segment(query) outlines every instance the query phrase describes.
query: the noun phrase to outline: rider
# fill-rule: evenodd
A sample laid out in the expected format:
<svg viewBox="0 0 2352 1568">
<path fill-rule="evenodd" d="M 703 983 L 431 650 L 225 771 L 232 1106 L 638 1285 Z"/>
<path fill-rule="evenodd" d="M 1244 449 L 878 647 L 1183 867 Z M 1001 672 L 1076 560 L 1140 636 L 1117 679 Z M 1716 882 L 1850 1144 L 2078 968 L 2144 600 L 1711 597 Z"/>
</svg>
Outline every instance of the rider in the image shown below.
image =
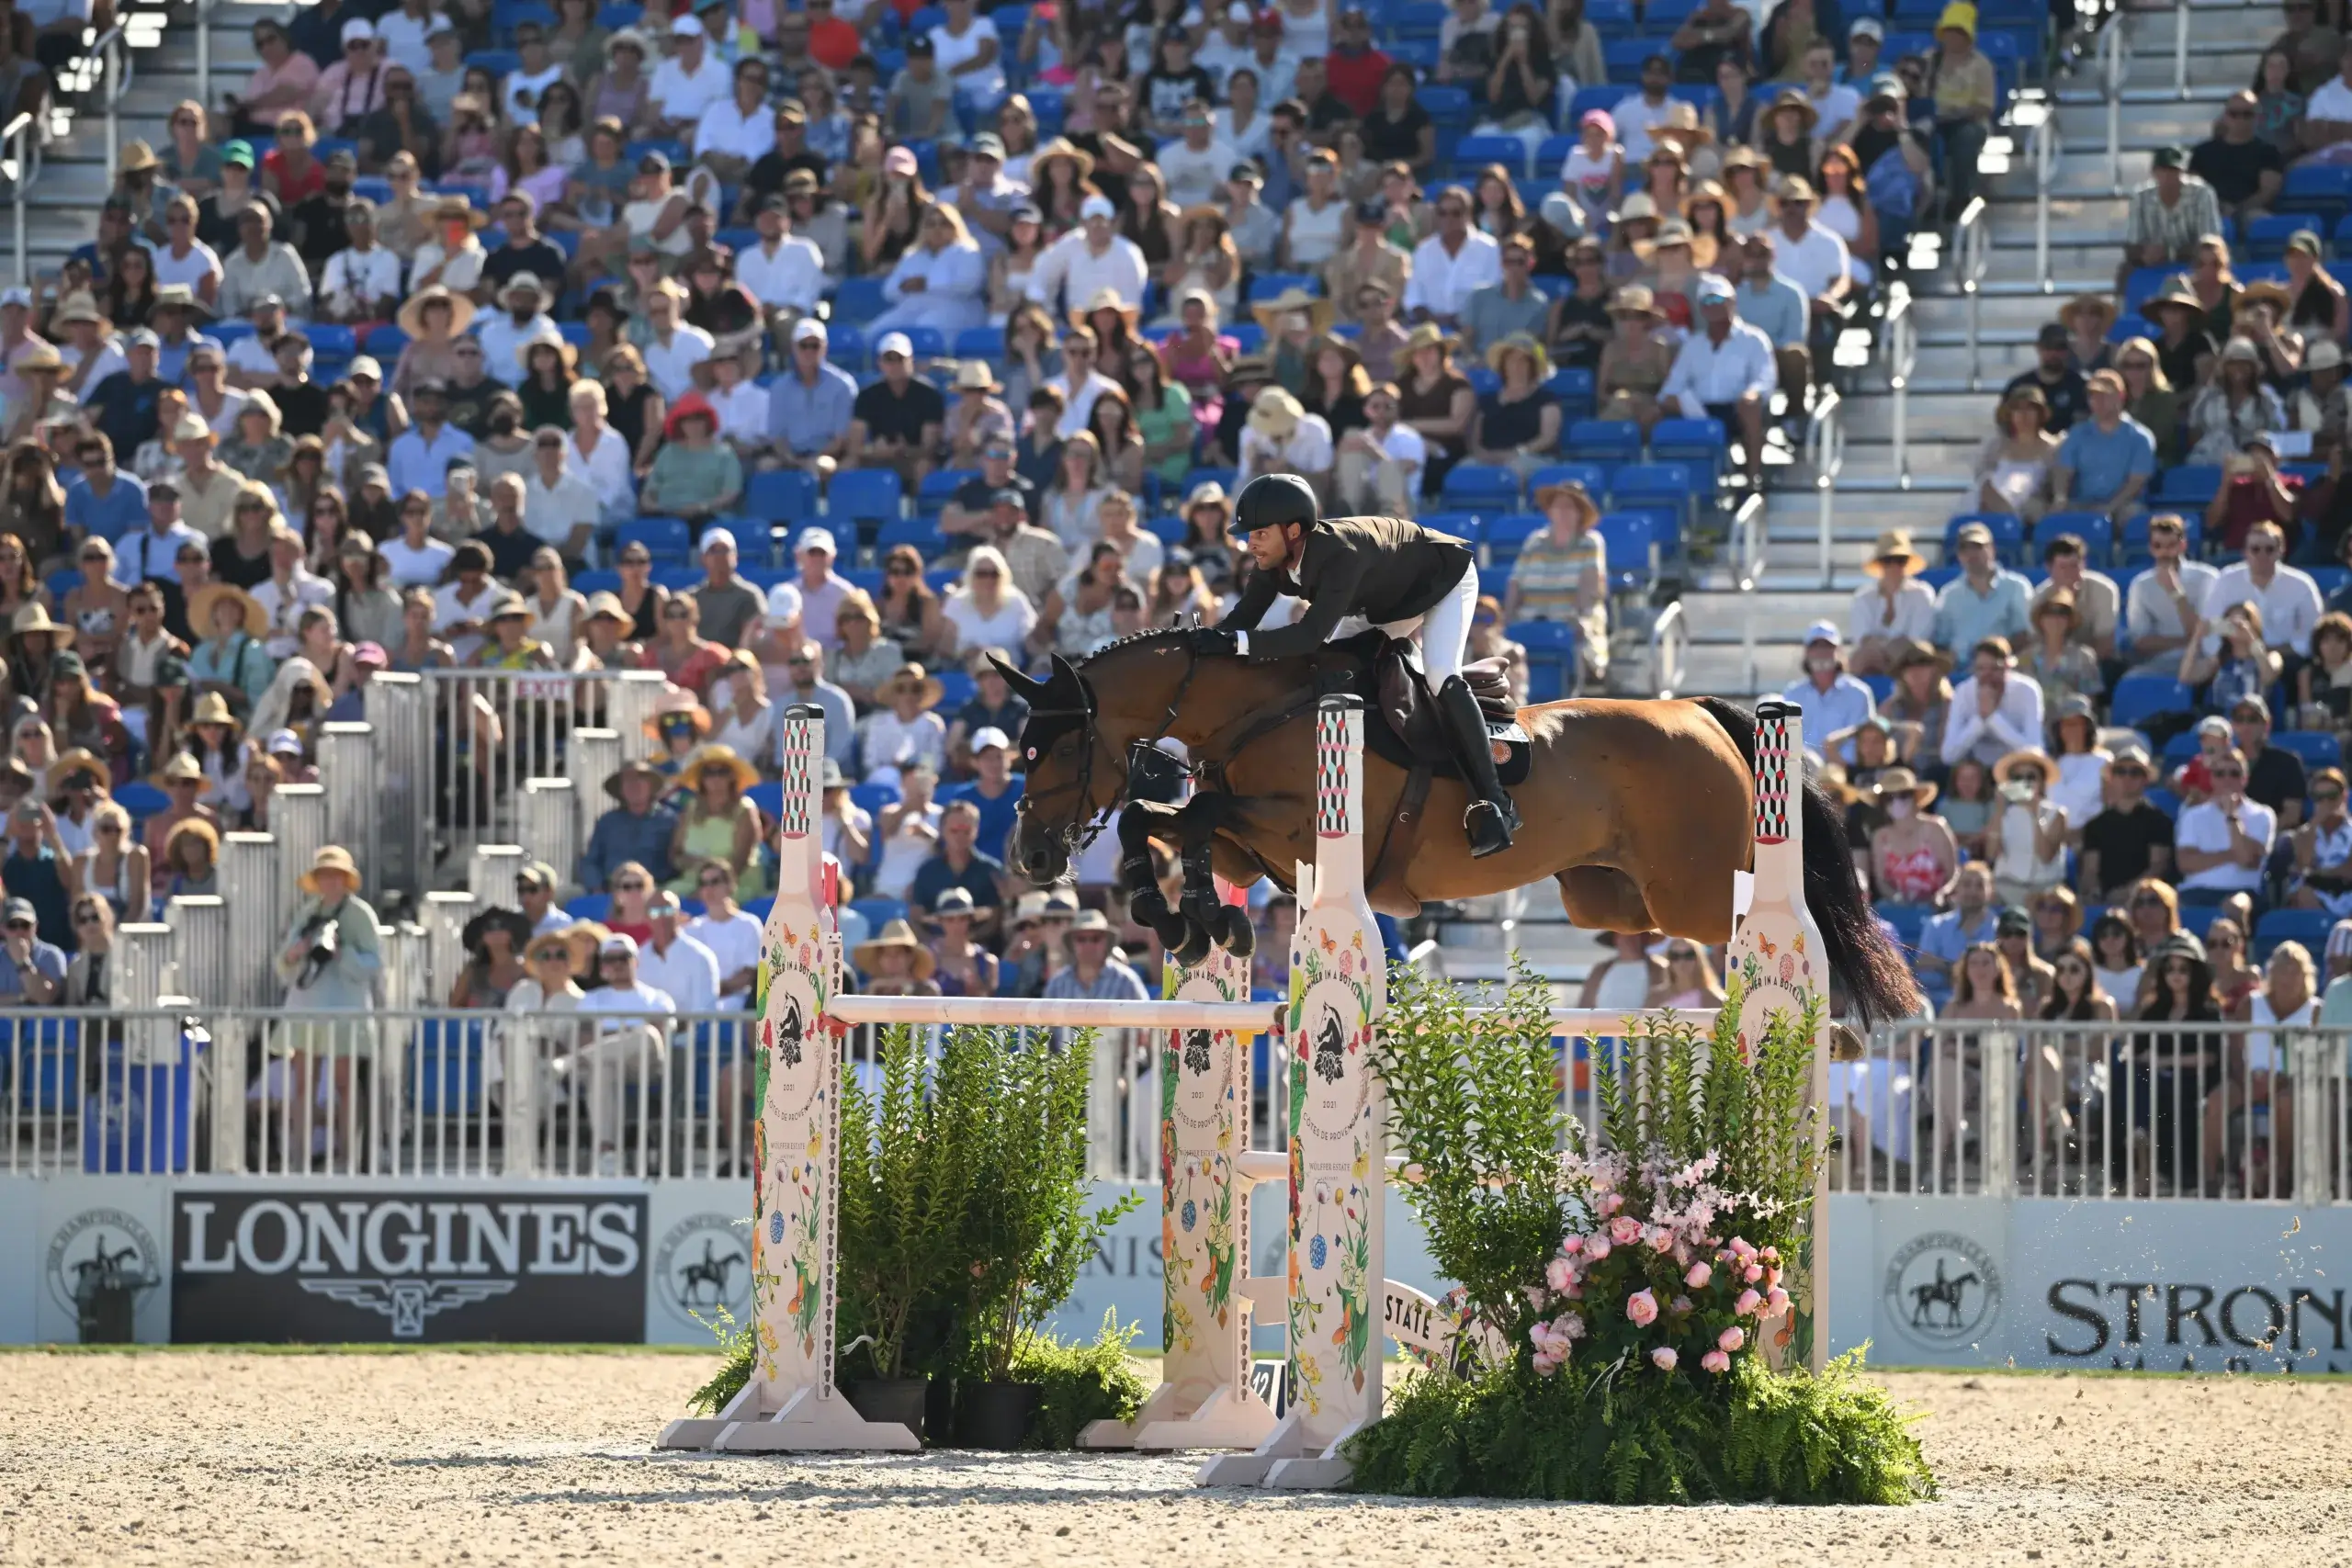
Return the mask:
<svg viewBox="0 0 2352 1568">
<path fill-rule="evenodd" d="M 1256 568 L 1233 611 L 1216 626 L 1196 629 L 1195 645 L 1204 652 L 1230 651 L 1248 657 L 1271 658 L 1308 655 L 1331 637 L 1345 616 L 1359 616 L 1392 637 L 1419 637 L 1427 678 L 1476 798 L 1464 819 L 1475 858 L 1509 849 L 1521 818 L 1499 782 L 1483 714 L 1460 671 L 1479 587 L 1473 552 L 1464 542 L 1405 519 L 1386 517 L 1321 518 L 1315 491 L 1295 473 L 1268 473 L 1251 480 L 1237 499 L 1228 532 L 1243 540 Z M 1291 626 L 1258 633 L 1256 626 L 1279 593 L 1308 601 L 1308 609 Z"/>
</svg>

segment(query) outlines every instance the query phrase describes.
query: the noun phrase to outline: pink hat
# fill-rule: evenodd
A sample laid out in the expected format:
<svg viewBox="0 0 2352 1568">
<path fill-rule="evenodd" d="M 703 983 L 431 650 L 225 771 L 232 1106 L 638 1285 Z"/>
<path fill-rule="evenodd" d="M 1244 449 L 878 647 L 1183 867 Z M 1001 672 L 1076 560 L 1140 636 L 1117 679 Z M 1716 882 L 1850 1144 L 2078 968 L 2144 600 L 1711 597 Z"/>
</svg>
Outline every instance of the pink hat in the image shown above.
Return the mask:
<svg viewBox="0 0 2352 1568">
<path fill-rule="evenodd" d="M 912 151 L 903 146 L 892 147 L 885 158 L 885 172 L 891 175 L 910 177 L 918 174 L 918 161 Z"/>
<path fill-rule="evenodd" d="M 1580 126 L 1599 125 L 1607 136 L 1613 139 L 1615 131 L 1613 117 L 1607 111 L 1596 108 L 1587 112 L 1580 120 Z"/>
</svg>

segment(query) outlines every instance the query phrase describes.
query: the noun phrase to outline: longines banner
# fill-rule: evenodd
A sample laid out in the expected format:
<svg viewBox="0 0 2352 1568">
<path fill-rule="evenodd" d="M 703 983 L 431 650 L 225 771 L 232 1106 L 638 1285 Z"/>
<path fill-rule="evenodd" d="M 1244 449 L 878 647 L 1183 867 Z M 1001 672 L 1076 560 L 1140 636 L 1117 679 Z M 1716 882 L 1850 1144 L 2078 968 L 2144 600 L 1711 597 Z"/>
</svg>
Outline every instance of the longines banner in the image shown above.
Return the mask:
<svg viewBox="0 0 2352 1568">
<path fill-rule="evenodd" d="M 175 1342 L 526 1341 L 640 1342 L 645 1338 L 647 1197 L 640 1191 L 540 1190 L 517 1184 L 494 1190 L 350 1188 L 254 1189 L 241 1186 L 182 1189 L 174 1195 L 171 1336 Z"/>
<path fill-rule="evenodd" d="M 1838 1351 L 1869 1338 L 1871 1360 L 1883 1364 L 2013 1365 L 2174 1371 L 2352 1372 L 2352 1210 L 2247 1203 L 1882 1199 L 1842 1196 L 1831 1199 L 1832 1345 Z"/>
</svg>

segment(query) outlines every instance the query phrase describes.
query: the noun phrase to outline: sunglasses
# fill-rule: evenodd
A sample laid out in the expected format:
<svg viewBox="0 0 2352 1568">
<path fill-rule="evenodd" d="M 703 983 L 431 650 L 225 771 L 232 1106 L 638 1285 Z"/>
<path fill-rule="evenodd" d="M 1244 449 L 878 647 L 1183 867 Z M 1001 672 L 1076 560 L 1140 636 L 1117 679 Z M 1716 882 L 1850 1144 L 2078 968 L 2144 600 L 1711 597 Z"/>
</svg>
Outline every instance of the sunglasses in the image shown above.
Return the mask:
<svg viewBox="0 0 2352 1568">
<path fill-rule="evenodd" d="M 6 922 L 5 929 L 9 931 L 30 931 L 36 929 L 34 921 L 17 919 Z"/>
<path fill-rule="evenodd" d="M 2217 779 L 2229 779 L 2243 778 L 2246 775 L 2244 770 L 2236 768 L 2214 768 L 2211 770 L 2211 776 Z"/>
<path fill-rule="evenodd" d="M 556 948 L 537 951 L 529 954 L 529 962 L 542 964 L 559 963 L 569 964 L 569 953 L 561 948 Z"/>
<path fill-rule="evenodd" d="M 633 881 L 626 884 L 616 884 L 613 890 L 616 893 L 641 893 L 650 891 L 650 884 Z"/>
</svg>

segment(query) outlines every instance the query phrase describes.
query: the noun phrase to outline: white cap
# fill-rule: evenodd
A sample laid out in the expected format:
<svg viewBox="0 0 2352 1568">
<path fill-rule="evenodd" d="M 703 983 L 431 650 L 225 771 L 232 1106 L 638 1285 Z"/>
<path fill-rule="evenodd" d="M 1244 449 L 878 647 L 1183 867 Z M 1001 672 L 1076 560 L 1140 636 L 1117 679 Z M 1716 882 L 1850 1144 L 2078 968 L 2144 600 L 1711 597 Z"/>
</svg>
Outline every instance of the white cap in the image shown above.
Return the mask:
<svg viewBox="0 0 2352 1568">
<path fill-rule="evenodd" d="M 829 343 L 828 328 L 824 321 L 814 317 L 804 317 L 796 322 L 791 330 L 790 339 L 795 344 L 813 339 L 820 344 Z"/>
<path fill-rule="evenodd" d="M 766 592 L 763 618 L 771 626 L 782 626 L 798 619 L 803 613 L 804 602 L 799 591 L 791 581 L 775 582 Z"/>
<path fill-rule="evenodd" d="M 829 556 L 837 556 L 838 552 L 835 537 L 831 531 L 822 526 L 811 526 L 803 529 L 797 538 L 794 547 L 796 554 L 810 550 L 818 550 Z"/>
<path fill-rule="evenodd" d="M 1081 204 L 1080 214 L 1082 219 L 1091 219 L 1095 218 L 1111 219 L 1115 217 L 1115 209 L 1108 198 L 1098 194 L 1087 197 Z"/>
<path fill-rule="evenodd" d="M 1863 17 L 1856 19 L 1849 28 L 1849 37 L 1867 37 L 1878 41 L 1884 41 L 1884 26 L 1877 19 L 1868 17 Z"/>
<path fill-rule="evenodd" d="M 29 309 L 33 302 L 29 288 L 16 285 L 0 291 L 0 308 L 14 306 Z"/>
<path fill-rule="evenodd" d="M 733 535 L 724 528 L 712 527 L 706 530 L 697 542 L 697 555 L 707 553 L 716 547 L 724 547 L 731 553 L 737 550 L 737 542 Z"/>
<path fill-rule="evenodd" d="M 615 932 L 606 936 L 599 949 L 599 956 L 626 955 L 633 958 L 638 955 L 639 948 L 634 939 L 624 933 Z"/>
<path fill-rule="evenodd" d="M 673 37 L 681 39 L 705 37 L 705 30 L 699 20 L 690 14 L 677 17 L 671 25 L 670 31 Z"/>
<path fill-rule="evenodd" d="M 2325 957 L 2331 959 L 2352 956 L 2352 919 L 2338 920 L 2331 929 L 2325 945 Z"/>
<path fill-rule="evenodd" d="M 1820 620 L 1812 625 L 1805 635 L 1804 642 L 1808 645 L 1817 642 L 1826 642 L 1834 648 L 1840 645 L 1841 636 L 1838 628 L 1833 621 Z"/>
<path fill-rule="evenodd" d="M 911 359 L 912 355 L 912 346 L 910 339 L 905 333 L 894 332 L 884 334 L 876 344 L 876 355 L 877 359 L 894 354 Z"/>
<path fill-rule="evenodd" d="M 354 18 L 345 23 L 341 30 L 341 41 L 345 44 L 357 40 L 373 40 L 377 34 L 372 23 L 364 18 Z"/>
<path fill-rule="evenodd" d="M 1011 750 L 1011 740 L 1003 729 L 994 726 L 987 726 L 976 732 L 970 739 L 970 750 L 976 755 L 979 752 L 992 747 Z"/>
<path fill-rule="evenodd" d="M 380 363 L 370 355 L 361 355 L 351 360 L 345 367 L 345 378 L 366 377 L 381 382 L 384 378 Z"/>
<path fill-rule="evenodd" d="M 1255 13 L 1251 6 L 1238 0 L 1229 7 L 1226 19 L 1230 22 L 1248 24 L 1253 21 Z"/>
</svg>

